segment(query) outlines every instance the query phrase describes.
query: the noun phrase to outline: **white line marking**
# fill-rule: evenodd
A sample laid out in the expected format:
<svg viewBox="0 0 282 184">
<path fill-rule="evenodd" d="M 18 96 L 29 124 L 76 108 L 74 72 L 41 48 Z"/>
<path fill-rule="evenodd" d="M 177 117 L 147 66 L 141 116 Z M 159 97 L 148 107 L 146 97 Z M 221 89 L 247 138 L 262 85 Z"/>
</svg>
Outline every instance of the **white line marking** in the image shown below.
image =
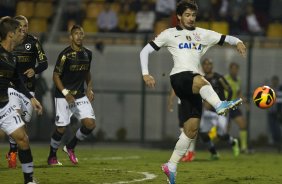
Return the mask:
<svg viewBox="0 0 282 184">
<path fill-rule="evenodd" d="M 133 183 L 140 182 L 144 181 L 151 180 L 155 179 L 157 176 L 157 175 L 147 172 L 142 172 L 130 171 L 126 171 L 124 172 L 131 173 L 135 173 L 139 174 L 144 175 L 144 178 L 139 179 L 135 179 L 128 181 L 120 181 L 112 183 L 102 183 L 105 184 L 122 184 Z M 111 171 L 117 171 L 113 169 L 105 169 L 106 172 L 106 170 Z M 94 183 L 96 182 L 92 181 L 90 182 Z"/>
</svg>

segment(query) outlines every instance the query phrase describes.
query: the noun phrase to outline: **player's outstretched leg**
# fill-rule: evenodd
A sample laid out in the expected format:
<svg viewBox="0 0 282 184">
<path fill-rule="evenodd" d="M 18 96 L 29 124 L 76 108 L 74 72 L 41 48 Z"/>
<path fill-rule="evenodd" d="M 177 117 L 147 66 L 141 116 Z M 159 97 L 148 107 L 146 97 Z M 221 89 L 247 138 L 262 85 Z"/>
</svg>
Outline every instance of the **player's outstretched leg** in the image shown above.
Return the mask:
<svg viewBox="0 0 282 184">
<path fill-rule="evenodd" d="M 50 150 L 49 155 L 47 161 L 48 165 L 56 166 L 57 165 L 62 165 L 62 163 L 58 161 L 57 156 L 56 154 L 61 142 L 62 137 L 65 131 L 65 127 L 57 127 L 51 138 L 50 146 Z"/>
<path fill-rule="evenodd" d="M 224 114 L 231 109 L 238 108 L 236 107 L 243 103 L 241 98 L 230 101 L 221 101 L 217 94 L 214 90 L 210 84 L 203 76 L 199 75 L 198 75 L 194 77 L 193 82 L 193 93 L 195 94 L 199 93 L 202 99 L 203 99 L 209 103 L 215 109 L 216 109 L 217 114 L 222 115 Z"/>
<path fill-rule="evenodd" d="M 81 121 L 83 125 L 82 127 L 77 130 L 76 134 L 73 138 L 68 144 L 63 147 L 63 151 L 67 154 L 70 160 L 73 164 L 77 164 L 78 162 L 78 160 L 76 156 L 75 157 L 75 152 L 74 150 L 76 146 L 78 141 L 82 141 L 85 140 L 86 137 L 91 134 L 94 129 L 96 125 L 95 124 L 95 120 L 90 118 L 86 118 Z"/>
<path fill-rule="evenodd" d="M 18 149 L 17 145 L 15 141 L 12 137 L 9 137 L 10 146 L 10 150 L 9 151 L 6 155 L 6 157 L 8 164 L 8 168 L 16 168 L 17 166 L 17 159 Z"/>
</svg>

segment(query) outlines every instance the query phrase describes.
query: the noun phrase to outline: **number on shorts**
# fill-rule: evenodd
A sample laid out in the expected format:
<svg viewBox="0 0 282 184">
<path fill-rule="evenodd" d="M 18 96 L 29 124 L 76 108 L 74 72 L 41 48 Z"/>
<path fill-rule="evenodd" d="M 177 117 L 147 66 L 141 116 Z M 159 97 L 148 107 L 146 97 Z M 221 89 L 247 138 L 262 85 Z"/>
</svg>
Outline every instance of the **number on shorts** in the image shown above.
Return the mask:
<svg viewBox="0 0 282 184">
<path fill-rule="evenodd" d="M 20 115 L 13 116 L 14 120 L 15 119 L 17 125 L 20 121 L 21 123 L 21 120 L 19 116 Z"/>
</svg>

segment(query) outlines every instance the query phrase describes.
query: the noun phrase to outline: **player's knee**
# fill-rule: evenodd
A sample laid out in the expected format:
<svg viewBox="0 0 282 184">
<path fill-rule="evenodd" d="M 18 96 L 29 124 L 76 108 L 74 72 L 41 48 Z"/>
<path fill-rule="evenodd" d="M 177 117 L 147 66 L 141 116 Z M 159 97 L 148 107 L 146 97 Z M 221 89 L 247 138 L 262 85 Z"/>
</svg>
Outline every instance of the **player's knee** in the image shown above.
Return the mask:
<svg viewBox="0 0 282 184">
<path fill-rule="evenodd" d="M 56 128 L 57 132 L 59 132 L 60 134 L 64 134 L 66 130 L 66 127 L 58 127 Z"/>
<path fill-rule="evenodd" d="M 27 135 L 25 134 L 21 135 L 23 136 L 18 136 L 15 140 L 18 145 L 20 149 L 25 149 L 23 150 L 28 149 L 29 149 L 29 140 Z"/>
<path fill-rule="evenodd" d="M 84 119 L 83 122 L 82 122 L 85 127 L 90 130 L 94 130 L 96 128 L 96 124 L 94 119 L 86 118 L 88 119 Z"/>
<path fill-rule="evenodd" d="M 192 121 L 188 122 L 188 121 L 184 123 L 184 132 L 186 135 L 188 137 L 192 139 L 196 138 L 196 137 L 198 133 L 199 124 L 198 121 Z"/>
<path fill-rule="evenodd" d="M 210 138 L 207 132 L 202 132 L 201 131 L 200 136 L 203 142 L 205 142 L 205 143 L 210 141 Z"/>
</svg>

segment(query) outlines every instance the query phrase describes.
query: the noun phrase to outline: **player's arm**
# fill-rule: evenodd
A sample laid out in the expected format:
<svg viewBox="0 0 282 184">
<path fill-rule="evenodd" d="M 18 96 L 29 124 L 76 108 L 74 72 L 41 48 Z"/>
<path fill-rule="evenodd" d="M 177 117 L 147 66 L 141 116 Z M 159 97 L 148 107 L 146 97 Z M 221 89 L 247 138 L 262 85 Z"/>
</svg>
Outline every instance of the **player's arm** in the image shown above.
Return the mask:
<svg viewBox="0 0 282 184">
<path fill-rule="evenodd" d="M 236 46 L 239 53 L 244 57 L 246 57 L 246 47 L 243 42 L 244 41 L 242 41 L 239 39 L 233 36 L 229 35 L 222 35 L 222 39 L 224 39 L 224 43 L 225 42 L 231 45 Z"/>
<path fill-rule="evenodd" d="M 93 101 L 94 99 L 93 85 L 92 83 L 91 72 L 89 71 L 86 76 L 85 82 L 86 82 L 87 89 L 86 90 L 86 94 L 89 100 L 89 101 Z"/>
<path fill-rule="evenodd" d="M 141 70 L 142 70 L 143 79 L 145 83 L 148 87 L 153 88 L 155 87 L 155 81 L 154 77 L 149 74 L 148 66 L 148 62 L 149 54 L 153 52 L 154 50 L 154 48 L 149 44 L 147 44 L 142 50 L 140 53 Z"/>
<path fill-rule="evenodd" d="M 36 68 L 35 69 L 35 74 L 38 74 L 42 72 L 48 68 L 48 65 L 47 58 L 44 51 L 42 46 L 40 42 L 37 39 L 36 41 L 36 45 L 35 43 L 37 54 L 37 60 L 38 64 Z"/>
<path fill-rule="evenodd" d="M 224 77 L 220 77 L 219 79 L 220 83 L 223 87 L 226 92 L 227 90 L 227 99 L 228 101 L 231 100 L 232 96 L 232 89 L 230 85 L 228 83 Z"/>
<path fill-rule="evenodd" d="M 174 99 L 176 95 L 174 90 L 171 88 L 168 98 L 168 110 L 171 112 L 173 112 L 174 108 L 173 110 L 173 105 Z"/>
<path fill-rule="evenodd" d="M 56 87 L 65 97 L 67 101 L 69 104 L 74 103 L 75 99 L 69 92 L 69 90 L 65 88 L 60 78 L 60 75 L 63 73 L 66 59 L 66 56 L 60 54 L 59 56 L 53 72 L 53 80 Z"/>
<path fill-rule="evenodd" d="M 154 51 L 158 51 L 162 46 L 165 46 L 168 41 L 169 36 L 168 35 L 166 30 L 165 30 L 157 36 L 154 40 L 149 42 L 142 50 L 140 53 L 140 59 L 141 67 L 142 71 L 143 79 L 146 85 L 151 88 L 154 88 L 156 83 L 154 77 L 149 74 L 148 66 L 148 62 L 149 54 L 150 54 Z"/>
<path fill-rule="evenodd" d="M 37 65 L 35 69 L 31 68 L 27 69 L 24 73 L 24 75 L 25 75 L 29 78 L 33 77 L 36 74 L 38 74 L 42 72 L 48 68 L 48 64 L 47 59 L 45 55 L 44 51 L 41 45 L 37 39 L 35 44 L 36 50 L 36 56 L 38 65 Z"/>
</svg>

